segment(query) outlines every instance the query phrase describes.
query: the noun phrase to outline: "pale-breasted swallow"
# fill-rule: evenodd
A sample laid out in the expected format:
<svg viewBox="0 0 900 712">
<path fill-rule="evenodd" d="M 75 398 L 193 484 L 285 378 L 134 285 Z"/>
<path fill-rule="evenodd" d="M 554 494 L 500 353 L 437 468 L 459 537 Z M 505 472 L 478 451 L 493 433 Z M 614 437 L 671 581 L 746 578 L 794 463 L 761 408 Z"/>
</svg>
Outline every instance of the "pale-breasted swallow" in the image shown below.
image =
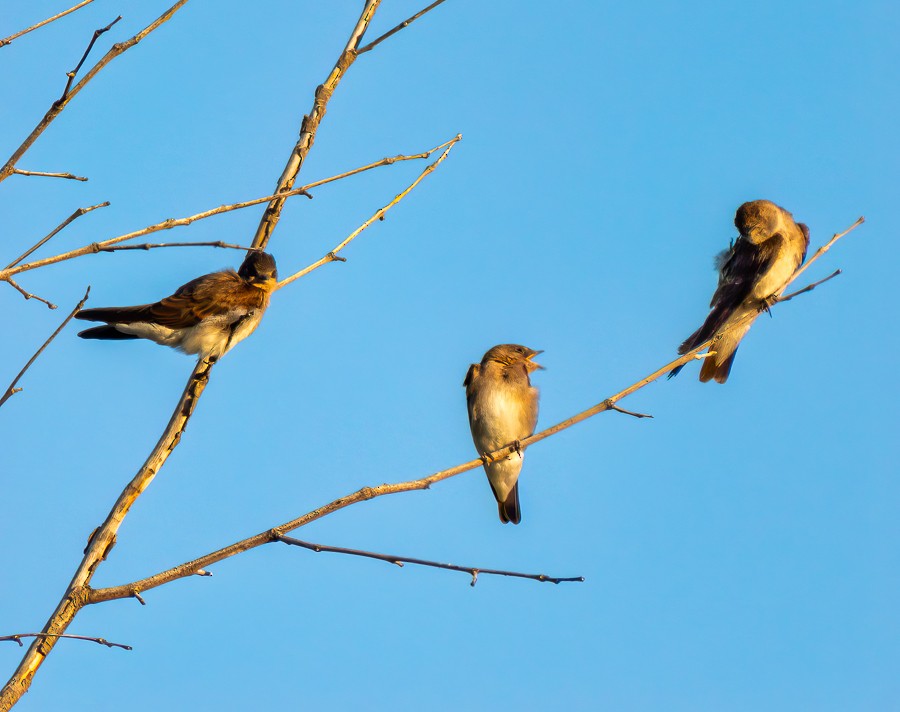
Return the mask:
<svg viewBox="0 0 900 712">
<path fill-rule="evenodd" d="M 483 456 L 511 444 L 516 444 L 516 450 L 504 459 L 484 464 L 485 472 L 498 504 L 500 521 L 518 524 L 521 520 L 518 492 L 518 478 L 523 462 L 523 453 L 517 442 L 533 434 L 537 423 L 539 391 L 531 386 L 529 374 L 543 367 L 531 360 L 542 352 L 514 344 L 501 344 L 486 351 L 480 364 L 471 364 L 464 380 L 466 392 L 470 427 L 477 452 Z"/>
<path fill-rule="evenodd" d="M 704 359 L 699 378 L 702 383 L 713 379 L 719 383 L 725 383 L 729 375 L 738 346 L 759 313 L 768 310 L 773 295 L 784 287 L 805 258 L 809 242 L 809 230 L 805 224 L 795 222 L 790 212 L 767 200 L 755 200 L 742 204 L 736 212 L 735 224 L 740 234 L 731 247 L 716 256 L 716 266 L 720 273 L 717 287 L 710 304 L 712 310 L 702 326 L 681 344 L 677 353 L 684 354 L 711 338 L 717 337 L 709 348 L 717 353 Z M 680 372 L 680 367 L 671 372 L 670 377 Z"/>
<path fill-rule="evenodd" d="M 116 340 L 143 338 L 215 361 L 256 329 L 269 303 L 270 296 L 277 283 L 277 272 L 274 258 L 265 252 L 250 251 L 237 272 L 229 269 L 201 276 L 180 287 L 174 294 L 155 303 L 137 306 L 82 309 L 76 319 L 107 322 L 105 326 L 99 326 L 80 332 L 78 336 L 88 339 Z"/>
</svg>

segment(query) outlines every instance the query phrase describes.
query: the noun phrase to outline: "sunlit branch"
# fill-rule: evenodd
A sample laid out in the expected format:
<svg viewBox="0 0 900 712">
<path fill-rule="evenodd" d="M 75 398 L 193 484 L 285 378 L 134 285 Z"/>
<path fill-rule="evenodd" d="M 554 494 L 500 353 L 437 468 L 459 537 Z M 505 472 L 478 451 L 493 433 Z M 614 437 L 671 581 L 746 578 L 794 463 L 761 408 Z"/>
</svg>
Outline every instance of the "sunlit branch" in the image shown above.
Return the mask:
<svg viewBox="0 0 900 712">
<path fill-rule="evenodd" d="M 407 27 L 419 18 L 445 1 L 446 0 L 437 0 L 414 15 L 408 18 L 396 26 L 373 41 L 358 49 L 356 54 L 362 54 L 369 51 L 388 38 Z"/>
<path fill-rule="evenodd" d="M 171 18 L 189 0 L 179 0 L 153 22 L 127 41 L 115 44 L 85 75 L 77 84 L 66 91 L 61 99 L 54 102 L 44 116 L 26 139 L 13 153 L 4 165 L 0 169 L 0 182 L 12 175 L 16 164 L 46 129 L 65 108 L 68 104 L 102 69 L 114 59 L 135 45 Z"/>
<path fill-rule="evenodd" d="M 86 603 L 99 603 L 105 601 L 132 597 L 145 591 L 205 571 L 211 565 L 251 549 L 279 540 L 285 534 L 354 504 L 383 496 L 426 489 L 439 482 L 477 468 L 485 462 L 477 458 L 418 479 L 396 483 L 363 487 L 355 492 L 332 501 L 288 522 L 231 544 L 225 547 L 145 578 L 123 585 L 91 590 Z M 700 353 L 712 343 L 712 339 L 661 367 L 610 397 L 575 415 L 514 444 L 508 445 L 484 456 L 490 462 L 506 457 L 516 450 L 536 443 L 600 413 L 611 410 L 625 410 L 616 407 L 618 402 L 669 373 L 673 369 L 692 361 L 708 357 L 711 353 Z M 788 283 L 795 281 L 796 275 Z"/>
<path fill-rule="evenodd" d="M 38 23 L 7 37 L 0 40 L 0 47 L 10 44 L 14 40 L 22 36 L 80 9 L 95 0 L 81 0 L 83 1 L 68 9 Z"/>
<path fill-rule="evenodd" d="M 320 267 L 333 261 L 346 261 L 337 255 L 361 233 L 377 221 L 382 220 L 387 211 L 397 204 L 407 195 L 442 162 L 446 159 L 455 144 L 463 138 L 459 133 L 455 138 L 447 142 L 445 150 L 435 162 L 426 167 L 418 177 L 389 203 L 377 211 L 359 227 L 321 259 L 279 282 L 276 289 L 280 289 Z"/>
</svg>

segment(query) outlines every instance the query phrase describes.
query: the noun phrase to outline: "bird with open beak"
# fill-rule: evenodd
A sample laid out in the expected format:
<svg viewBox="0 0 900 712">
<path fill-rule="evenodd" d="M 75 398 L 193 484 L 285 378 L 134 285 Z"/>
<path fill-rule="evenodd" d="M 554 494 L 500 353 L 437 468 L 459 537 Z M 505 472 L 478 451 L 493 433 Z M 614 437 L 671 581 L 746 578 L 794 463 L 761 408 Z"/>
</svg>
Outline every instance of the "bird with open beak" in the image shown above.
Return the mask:
<svg viewBox="0 0 900 712">
<path fill-rule="evenodd" d="M 157 302 L 138 306 L 82 309 L 75 318 L 90 321 L 101 321 L 107 324 L 81 331 L 78 336 L 87 339 L 118 340 L 144 338 L 189 354 L 198 354 L 200 358 L 215 361 L 256 329 L 269 303 L 270 297 L 277 284 L 277 272 L 274 257 L 264 252 L 255 250 L 249 252 L 238 270 L 224 270 L 199 277 L 178 288 L 174 294 Z"/>
<path fill-rule="evenodd" d="M 718 285 L 711 301 L 711 311 L 702 326 L 682 343 L 678 350 L 679 354 L 687 353 L 706 341 L 715 338 L 709 349 L 716 353 L 704 359 L 699 378 L 701 382 L 715 381 L 725 383 L 729 375 L 737 349 L 756 317 L 771 306 L 774 295 L 783 289 L 805 258 L 809 242 L 809 230 L 805 224 L 795 222 L 790 212 L 767 200 L 754 200 L 740 205 L 734 220 L 740 235 L 732 246 L 717 256 L 716 265 L 720 272 Z M 679 373 L 680 367 L 670 372 L 670 377 Z"/>
<path fill-rule="evenodd" d="M 518 493 L 518 479 L 523 463 L 523 452 L 518 442 L 533 434 L 537 423 L 539 391 L 530 384 L 529 373 L 544 367 L 531 360 L 541 352 L 515 344 L 501 344 L 493 347 L 486 352 L 479 364 L 471 364 L 464 380 L 466 392 L 470 427 L 476 449 L 482 457 L 503 447 L 514 444 L 516 449 L 505 458 L 495 461 L 485 460 L 484 469 L 498 505 L 500 521 L 517 524 L 522 521 Z"/>
</svg>

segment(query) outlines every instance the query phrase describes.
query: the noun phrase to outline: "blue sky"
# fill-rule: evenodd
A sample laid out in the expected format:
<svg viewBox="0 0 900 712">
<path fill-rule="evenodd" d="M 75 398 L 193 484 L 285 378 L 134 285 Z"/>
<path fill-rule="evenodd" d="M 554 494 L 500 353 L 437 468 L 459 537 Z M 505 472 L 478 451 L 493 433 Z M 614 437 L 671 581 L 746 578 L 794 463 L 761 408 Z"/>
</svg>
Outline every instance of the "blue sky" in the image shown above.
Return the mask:
<svg viewBox="0 0 900 712">
<path fill-rule="evenodd" d="M 900 707 L 900 575 L 895 296 L 898 249 L 891 222 L 898 186 L 898 6 L 890 2 L 562 3 L 449 1 L 356 62 L 335 94 L 299 182 L 309 182 L 386 156 L 421 151 L 461 133 L 465 137 L 441 167 L 346 251 L 347 264 L 331 264 L 277 294 L 259 330 L 219 363 L 181 444 L 120 530 L 117 548 L 93 580 L 98 587 L 140 578 L 271 527 L 360 487 L 422 476 L 472 458 L 462 382 L 467 366 L 497 342 L 542 348 L 540 428 L 549 426 L 613 394 L 672 359 L 677 345 L 703 321 L 715 282 L 711 257 L 734 237 L 733 212 L 745 199 L 773 199 L 809 225 L 814 247 L 864 214 L 868 220 L 808 272 L 812 280 L 841 267 L 845 274 L 757 321 L 725 386 L 700 384 L 691 365 L 676 379 L 651 385 L 621 404 L 656 416 L 644 422 L 609 412 L 528 449 L 521 481 L 522 525 L 502 526 L 482 471 L 473 471 L 430 489 L 356 505 L 295 533 L 312 541 L 472 565 L 587 577 L 585 583 L 556 586 L 485 576 L 471 589 L 466 576 L 271 545 L 215 565 L 213 578 L 190 578 L 146 593 L 147 607 L 126 600 L 85 609 L 68 631 L 133 645 L 132 653 L 64 640 L 40 670 L 20 709 L 134 709 L 446 709 L 498 707 L 640 710 L 882 710 Z M 110 200 L 111 207 L 85 215 L 41 251 L 42 256 L 272 190 L 312 99 L 350 33 L 362 3 L 194 3 L 105 69 L 24 156 L 19 168 L 87 174 L 89 183 L 14 176 L 0 185 L 6 263 L 79 207 Z M 72 574 L 88 536 L 157 441 L 192 367 L 192 359 L 149 343 L 80 341 L 71 325 L 23 379 L 24 390 L 0 409 L 4 514 L 0 521 L 0 635 L 40 629 Z M 22 275 L 21 285 L 61 305 L 56 312 L 0 289 L 8 326 L 0 363 L 4 385 L 91 284 L 91 306 L 140 303 L 164 296 L 192 277 L 240 262 L 236 252 L 198 248 L 94 255 Z M 0 50 L 0 134 L 6 159 L 57 97 L 93 30 L 124 16 L 98 43 L 92 60 L 160 15 L 167 3 L 99 1 Z M 407 162 L 336 183 L 289 204 L 269 246 L 284 276 L 321 256 L 410 182 L 424 165 Z M 262 211 L 255 207 L 154 236 L 159 239 L 249 241 Z M 3 37 L 65 7 L 7 0 L 0 23 Z M 383 0 L 371 39 L 422 7 L 416 2 Z M 11 643 L 0 650 L 4 676 L 13 670 L 22 652 Z"/>
</svg>

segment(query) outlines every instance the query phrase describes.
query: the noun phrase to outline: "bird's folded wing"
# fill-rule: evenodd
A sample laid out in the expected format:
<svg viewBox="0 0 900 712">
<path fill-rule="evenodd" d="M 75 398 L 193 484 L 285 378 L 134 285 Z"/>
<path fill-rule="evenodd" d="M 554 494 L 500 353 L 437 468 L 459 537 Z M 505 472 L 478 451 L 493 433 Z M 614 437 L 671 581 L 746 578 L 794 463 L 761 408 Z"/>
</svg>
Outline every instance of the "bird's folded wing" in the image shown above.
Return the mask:
<svg viewBox="0 0 900 712">
<path fill-rule="evenodd" d="M 784 238 L 780 235 L 775 235 L 764 242 L 755 245 L 745 240 L 738 240 L 732 249 L 731 254 L 723 266 L 719 285 L 712 298 L 710 307 L 736 308 L 749 296 L 759 278 L 769 270 L 784 244 Z"/>
</svg>

